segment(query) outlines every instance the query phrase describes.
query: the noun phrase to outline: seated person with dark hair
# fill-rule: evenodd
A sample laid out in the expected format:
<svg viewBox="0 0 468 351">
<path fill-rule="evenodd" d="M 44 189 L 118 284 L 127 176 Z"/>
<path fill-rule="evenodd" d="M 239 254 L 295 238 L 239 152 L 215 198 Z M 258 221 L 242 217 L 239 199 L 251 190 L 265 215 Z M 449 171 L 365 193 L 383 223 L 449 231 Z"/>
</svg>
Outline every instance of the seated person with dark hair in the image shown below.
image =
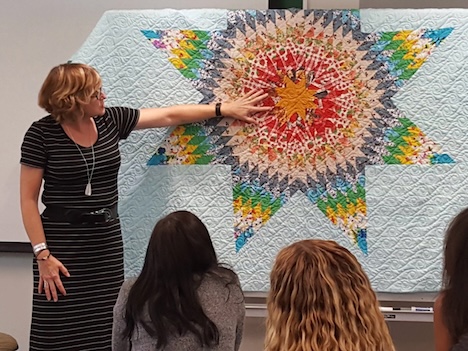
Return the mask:
<svg viewBox="0 0 468 351">
<path fill-rule="evenodd" d="M 188 211 L 176 211 L 161 219 L 156 225 L 151 236 L 142 270 L 138 278 L 125 281 L 121 289 L 114 311 L 114 320 L 112 342 L 114 351 L 129 350 L 192 350 L 217 350 L 222 351 L 239 350 L 242 337 L 245 312 L 244 298 L 237 275 L 232 270 L 222 267 L 219 263 L 208 230 L 198 217 Z"/>
<path fill-rule="evenodd" d="M 468 207 L 459 213 L 453 218 L 448 227 L 445 234 L 443 272 L 443 282 L 442 289 L 434 304 L 434 325 L 435 351 L 468 351 L 468 278 Z"/>
</svg>

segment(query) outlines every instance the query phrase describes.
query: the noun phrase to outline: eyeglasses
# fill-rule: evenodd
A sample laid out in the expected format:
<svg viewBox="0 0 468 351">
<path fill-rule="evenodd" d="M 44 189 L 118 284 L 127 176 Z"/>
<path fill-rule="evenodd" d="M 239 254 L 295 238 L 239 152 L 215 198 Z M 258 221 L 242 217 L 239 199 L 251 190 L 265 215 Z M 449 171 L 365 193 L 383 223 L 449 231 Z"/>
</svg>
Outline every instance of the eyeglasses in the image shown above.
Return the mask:
<svg viewBox="0 0 468 351">
<path fill-rule="evenodd" d="M 103 95 L 105 95 L 105 93 L 102 87 L 92 95 L 92 97 L 97 99 L 98 100 L 103 99 Z"/>
</svg>

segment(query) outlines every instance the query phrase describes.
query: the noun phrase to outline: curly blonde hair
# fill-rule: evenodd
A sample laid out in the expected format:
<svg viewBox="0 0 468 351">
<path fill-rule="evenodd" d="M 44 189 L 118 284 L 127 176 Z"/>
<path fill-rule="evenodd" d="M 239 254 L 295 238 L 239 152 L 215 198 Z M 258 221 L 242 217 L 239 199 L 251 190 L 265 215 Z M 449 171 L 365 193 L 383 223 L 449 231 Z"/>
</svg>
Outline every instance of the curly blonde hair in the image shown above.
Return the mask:
<svg viewBox="0 0 468 351">
<path fill-rule="evenodd" d="M 57 122 L 61 123 L 66 120 L 74 120 L 78 117 L 84 115 L 83 105 L 89 104 L 93 96 L 100 88 L 102 84 L 101 79 L 97 71 L 88 65 L 79 63 L 66 63 L 55 67 L 50 71 L 43 83 L 38 96 L 38 105 L 52 115 Z"/>
<path fill-rule="evenodd" d="M 281 250 L 277 257 L 270 276 L 271 286 L 267 301 L 268 314 L 266 326 L 265 351 L 394 351 L 393 343 L 379 306 L 376 296 L 365 273 L 356 258 L 346 249 L 333 241 L 317 240 L 304 240 L 293 244 Z"/>
</svg>

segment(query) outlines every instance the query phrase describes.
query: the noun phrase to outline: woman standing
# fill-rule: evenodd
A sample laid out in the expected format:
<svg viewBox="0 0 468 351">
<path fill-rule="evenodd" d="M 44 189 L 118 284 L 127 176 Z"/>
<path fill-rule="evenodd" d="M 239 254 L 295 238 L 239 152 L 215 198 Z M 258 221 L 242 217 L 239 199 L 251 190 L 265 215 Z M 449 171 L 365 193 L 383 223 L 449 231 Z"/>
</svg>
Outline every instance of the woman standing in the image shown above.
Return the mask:
<svg viewBox="0 0 468 351">
<path fill-rule="evenodd" d="M 255 106 L 267 96 L 259 92 L 252 92 L 236 101 L 213 105 L 185 105 L 137 110 L 123 107 L 105 108 L 106 96 L 102 89 L 101 79 L 96 70 L 86 64 L 68 63 L 53 68 L 45 80 L 39 94 L 39 105 L 50 114 L 32 124 L 25 135 L 21 149 L 20 195 L 23 223 L 32 245 L 36 259 L 33 264 L 34 284 L 38 290 L 33 295 L 33 306 L 30 341 L 30 350 L 111 350 L 112 309 L 123 281 L 123 247 L 117 207 L 118 202 L 117 177 L 120 164 L 119 141 L 126 138 L 132 130 L 145 128 L 162 127 L 194 122 L 221 115 L 253 123 L 251 115 L 270 108 Z M 46 207 L 43 213 L 39 213 L 38 200 L 42 184 L 42 202 Z"/>
</svg>

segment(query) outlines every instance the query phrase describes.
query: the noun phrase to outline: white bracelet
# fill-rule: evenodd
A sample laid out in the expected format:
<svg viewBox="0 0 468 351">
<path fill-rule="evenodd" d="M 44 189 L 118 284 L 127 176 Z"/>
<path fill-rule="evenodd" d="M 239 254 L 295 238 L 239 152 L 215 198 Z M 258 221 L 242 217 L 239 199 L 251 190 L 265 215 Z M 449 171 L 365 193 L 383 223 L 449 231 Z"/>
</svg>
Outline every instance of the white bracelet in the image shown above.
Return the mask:
<svg viewBox="0 0 468 351">
<path fill-rule="evenodd" d="M 37 244 L 33 246 L 33 252 L 36 257 L 41 251 L 48 249 L 48 247 L 46 243 L 42 242 L 42 243 Z"/>
</svg>

